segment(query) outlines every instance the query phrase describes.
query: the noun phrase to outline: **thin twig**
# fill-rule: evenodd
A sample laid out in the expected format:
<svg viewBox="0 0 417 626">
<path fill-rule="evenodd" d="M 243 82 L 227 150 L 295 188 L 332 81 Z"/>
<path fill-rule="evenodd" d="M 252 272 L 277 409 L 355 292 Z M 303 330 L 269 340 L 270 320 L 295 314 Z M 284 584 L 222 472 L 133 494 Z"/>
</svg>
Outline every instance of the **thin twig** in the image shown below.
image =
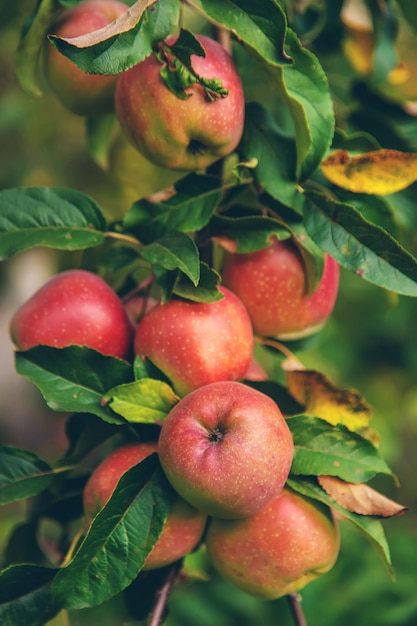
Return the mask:
<svg viewBox="0 0 417 626">
<path fill-rule="evenodd" d="M 295 626 L 307 626 L 307 622 L 303 613 L 301 605 L 301 598 L 300 594 L 296 593 L 292 593 L 287 596 L 289 606 L 290 610 Z"/>
<path fill-rule="evenodd" d="M 149 626 L 161 626 L 164 618 L 165 609 L 169 598 L 170 593 L 181 566 L 181 562 L 176 562 L 170 569 L 164 583 L 157 593 L 157 598 L 150 617 Z"/>
</svg>

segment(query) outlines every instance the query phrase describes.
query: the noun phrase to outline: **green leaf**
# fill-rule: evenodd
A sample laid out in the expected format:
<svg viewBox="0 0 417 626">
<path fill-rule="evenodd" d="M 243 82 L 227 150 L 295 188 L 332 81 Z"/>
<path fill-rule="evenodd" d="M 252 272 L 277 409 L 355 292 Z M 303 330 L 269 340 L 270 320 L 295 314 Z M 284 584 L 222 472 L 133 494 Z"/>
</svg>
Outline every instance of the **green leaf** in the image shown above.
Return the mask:
<svg viewBox="0 0 417 626">
<path fill-rule="evenodd" d="M 44 346 L 39 346 L 29 350 L 16 353 L 16 371 L 25 377 L 38 387 L 49 407 L 54 410 L 59 411 L 81 413 L 92 413 L 111 423 L 125 423 L 107 407 L 102 405 L 102 397 L 110 389 L 116 385 L 132 381 L 131 366 L 125 361 L 101 354 L 87 347 L 72 346 L 67 348 L 58 349 Z"/>
<path fill-rule="evenodd" d="M 90 154 L 96 163 L 103 169 L 107 169 L 109 165 L 109 154 L 116 120 L 114 114 L 113 113 L 106 115 L 105 114 L 93 116 L 86 119 L 86 136 Z"/>
<path fill-rule="evenodd" d="M 30 19 L 30 24 L 24 29 L 17 49 L 16 58 L 16 73 L 20 86 L 27 92 L 38 96 L 42 94 L 41 79 L 39 69 L 39 60 L 45 41 L 45 36 L 48 28 L 56 12 L 56 4 L 55 0 L 42 0 L 37 3 L 36 8 Z"/>
<path fill-rule="evenodd" d="M 139 252 L 142 257 L 152 265 L 156 265 L 167 270 L 179 269 L 187 276 L 188 276 L 195 286 L 198 284 L 200 276 L 200 268 L 199 253 L 197 247 L 192 239 L 187 235 L 178 231 L 169 231 L 157 240 L 141 248 Z"/>
<path fill-rule="evenodd" d="M 397 0 L 397 3 L 401 10 L 407 22 L 413 29 L 413 30 L 417 32 L 417 14 L 415 10 L 415 0 Z"/>
<path fill-rule="evenodd" d="M 30 564 L 19 564 L 8 567 L 0 573 L 0 623 L 4 626 L 42 626 L 56 615 L 61 608 L 53 601 L 51 594 L 51 584 L 57 570 Z"/>
<path fill-rule="evenodd" d="M 179 273 L 172 289 L 172 293 L 174 293 L 178 296 L 196 302 L 215 302 L 223 299 L 223 294 L 218 290 L 218 286 L 221 281 L 220 275 L 206 264 L 202 262 L 200 264 L 200 278 L 197 286 L 182 273 Z"/>
<path fill-rule="evenodd" d="M 210 232 L 220 243 L 223 238 L 229 239 L 237 244 L 236 252 L 241 253 L 249 253 L 267 247 L 271 242 L 271 237 L 274 236 L 281 240 L 288 239 L 291 235 L 287 227 L 277 220 L 266 216 L 229 217 L 224 215 L 215 215 L 210 224 Z"/>
<path fill-rule="evenodd" d="M 402 295 L 417 296 L 417 259 L 406 250 L 387 232 L 382 228 L 364 218 L 353 205 L 340 202 L 313 190 L 309 190 L 305 192 L 306 200 L 304 218 L 306 230 L 314 241 L 344 267 L 372 283 Z"/>
<path fill-rule="evenodd" d="M 381 521 L 371 516 L 366 516 L 354 513 L 343 508 L 327 495 L 325 491 L 317 484 L 316 480 L 306 477 L 301 476 L 294 479 L 290 477 L 287 481 L 288 486 L 299 493 L 306 496 L 317 500 L 340 512 L 345 518 L 357 526 L 372 544 L 387 568 L 392 578 L 394 579 L 394 573 L 392 565 L 389 547 Z"/>
<path fill-rule="evenodd" d="M 174 230 L 184 232 L 194 232 L 202 229 L 208 222 L 219 204 L 222 197 L 222 188 L 217 177 L 194 173 L 190 173 L 175 183 L 172 195 L 168 198 L 160 202 L 151 202 L 146 199 L 142 199 L 133 204 L 126 214 L 124 220 L 124 229 L 135 233 L 143 242 L 148 243 L 166 232 Z"/>
<path fill-rule="evenodd" d="M 71 189 L 34 187 L 9 188 L 0 192 L 0 259 L 5 259 L 30 248 L 41 246 L 65 250 L 77 250 L 99 245 L 104 241 L 105 236 L 106 222 L 99 207 L 93 199 L 82 193 Z"/>
<path fill-rule="evenodd" d="M 62 466 L 66 467 L 70 463 L 75 464 L 102 443 L 120 431 L 120 426 L 108 423 L 104 421 L 94 414 L 78 413 L 73 413 L 67 420 L 65 426 L 65 433 L 68 440 L 68 447 L 63 457 L 57 462 L 56 467 Z"/>
<path fill-rule="evenodd" d="M 167 414 L 173 407 L 179 399 L 169 385 L 162 381 L 149 378 L 143 378 L 130 383 L 113 388 L 103 397 L 110 405 L 114 412 L 124 417 L 128 422 L 135 423 L 153 423 L 163 421 Z"/>
<path fill-rule="evenodd" d="M 332 101 L 326 75 L 315 55 L 302 46 L 294 32 L 287 28 L 286 17 L 280 4 L 275 0 L 266 0 L 260 4 L 246 0 L 225 1 L 219 0 L 203 0 L 202 5 L 206 13 L 229 29 L 261 63 L 271 79 L 272 85 L 286 101 L 295 129 L 295 140 L 297 149 L 296 170 L 296 178 L 306 178 L 317 168 L 330 146 L 334 131 L 334 118 Z"/>
<path fill-rule="evenodd" d="M 291 473 L 297 475 L 325 475 L 336 476 L 348 482 L 357 483 L 366 482 L 379 473 L 392 475 L 391 471 L 378 451 L 370 441 L 340 425 L 334 426 L 321 419 L 303 415 L 287 418 L 287 423 L 293 435 L 295 451 Z"/>
<path fill-rule="evenodd" d="M 127 13 L 101 33 L 79 37 L 76 44 L 50 35 L 49 40 L 61 53 L 72 61 L 86 73 L 112 75 L 125 71 L 151 54 L 153 44 L 167 36 L 179 19 L 180 5 L 179 0 L 140 0 L 135 2 Z"/>
<path fill-rule="evenodd" d="M 14 501 L 24 499 L 36 495 L 46 489 L 50 484 L 54 477 L 54 472 L 50 466 L 31 452 L 12 446 L 0 446 L 0 505 L 7 504 Z"/>
<path fill-rule="evenodd" d="M 123 474 L 113 494 L 108 502 L 95 518 L 85 538 L 70 563 L 59 571 L 53 585 L 53 594 L 59 604 L 69 608 L 79 609 L 98 605 L 123 590 L 135 579 L 142 567 L 147 556 L 159 537 L 166 519 L 172 499 L 172 492 L 159 466 L 157 454 L 153 454 Z"/>
</svg>

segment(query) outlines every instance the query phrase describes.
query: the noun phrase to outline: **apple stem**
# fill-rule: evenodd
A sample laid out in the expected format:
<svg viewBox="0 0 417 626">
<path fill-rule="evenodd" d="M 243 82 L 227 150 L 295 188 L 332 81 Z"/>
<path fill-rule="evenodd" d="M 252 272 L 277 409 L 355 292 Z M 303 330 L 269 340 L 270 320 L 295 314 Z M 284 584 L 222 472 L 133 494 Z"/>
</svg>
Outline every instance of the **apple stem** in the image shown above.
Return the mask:
<svg viewBox="0 0 417 626">
<path fill-rule="evenodd" d="M 303 613 L 301 605 L 301 598 L 300 594 L 296 593 L 292 593 L 287 596 L 288 601 L 291 614 L 293 618 L 294 624 L 296 626 L 307 626 L 307 622 Z"/>
<path fill-rule="evenodd" d="M 283 344 L 277 340 L 265 338 L 255 337 L 255 343 L 262 345 L 269 346 L 281 352 L 286 358 L 281 367 L 286 371 L 291 371 L 295 370 L 297 371 L 305 369 L 304 365 L 300 361 L 291 350 L 290 350 Z"/>
<path fill-rule="evenodd" d="M 149 626 L 161 626 L 163 622 L 166 607 L 172 587 L 176 579 L 183 562 L 179 561 L 172 565 L 172 566 L 169 570 L 164 583 L 158 591 L 157 593 L 157 597 L 150 619 Z"/>
</svg>

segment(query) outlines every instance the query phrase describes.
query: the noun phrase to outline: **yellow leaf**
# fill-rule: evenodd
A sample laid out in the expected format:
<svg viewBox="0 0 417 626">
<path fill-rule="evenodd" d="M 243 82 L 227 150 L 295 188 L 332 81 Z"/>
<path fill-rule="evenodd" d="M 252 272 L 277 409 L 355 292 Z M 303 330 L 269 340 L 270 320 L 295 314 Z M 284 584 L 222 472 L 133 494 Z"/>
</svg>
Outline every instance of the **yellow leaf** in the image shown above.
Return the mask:
<svg viewBox="0 0 417 626">
<path fill-rule="evenodd" d="M 296 401 L 304 407 L 304 413 L 308 415 L 321 418 L 334 425 L 342 424 L 352 431 L 358 431 L 367 432 L 369 423 L 372 416 L 372 409 L 358 392 L 352 389 L 345 389 L 334 386 L 323 374 L 312 370 L 300 370 L 287 372 L 287 383 L 289 391 Z"/>
<path fill-rule="evenodd" d="M 417 154 L 401 152 L 396 150 L 383 149 L 373 151 L 357 156 L 350 156 L 346 150 L 340 150 L 334 153 L 321 163 L 321 168 L 323 173 L 329 181 L 340 187 L 356 193 L 366 193 L 378 195 L 391 194 L 406 188 L 417 180 Z"/>
<path fill-rule="evenodd" d="M 353 484 L 332 476 L 319 476 L 318 479 L 319 484 L 330 497 L 341 506 L 349 511 L 362 515 L 369 515 L 387 518 L 401 514 L 405 512 L 407 508 L 388 498 L 366 484 L 362 483 L 358 484 Z"/>
</svg>

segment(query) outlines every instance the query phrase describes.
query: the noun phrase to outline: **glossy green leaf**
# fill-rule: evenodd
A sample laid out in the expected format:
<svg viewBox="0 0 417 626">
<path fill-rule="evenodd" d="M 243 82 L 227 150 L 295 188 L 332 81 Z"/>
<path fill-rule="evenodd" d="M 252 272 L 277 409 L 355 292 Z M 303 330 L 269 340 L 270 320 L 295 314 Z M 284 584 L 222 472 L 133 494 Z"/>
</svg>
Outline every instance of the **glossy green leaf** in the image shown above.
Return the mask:
<svg viewBox="0 0 417 626">
<path fill-rule="evenodd" d="M 124 589 L 135 579 L 142 567 L 147 556 L 160 535 L 172 501 L 172 492 L 159 466 L 157 455 L 153 454 L 149 457 L 123 474 L 111 498 L 95 518 L 84 540 L 68 565 L 60 570 L 55 579 L 53 586 L 53 594 L 59 604 L 69 608 L 81 608 L 95 606 L 112 597 Z"/>
<path fill-rule="evenodd" d="M 0 505 L 23 499 L 36 495 L 46 489 L 52 481 L 54 477 L 54 472 L 52 468 L 35 454 L 28 451 L 11 446 L 0 446 Z"/>
<path fill-rule="evenodd" d="M 192 281 L 195 286 L 198 284 L 200 276 L 200 268 L 199 253 L 196 245 L 192 239 L 187 235 L 178 231 L 169 231 L 157 240 L 145 246 L 140 249 L 140 255 L 152 265 L 156 265 L 167 270 L 172 270 L 179 269 Z"/>
<path fill-rule="evenodd" d="M 417 297 L 417 259 L 400 245 L 387 231 L 367 220 L 353 205 L 341 202 L 318 192 L 308 190 L 306 194 L 305 217 L 305 227 L 312 239 L 324 250 L 337 260 L 342 266 L 376 285 L 403 295 Z"/>
<path fill-rule="evenodd" d="M 184 232 L 192 232 L 200 230 L 207 224 L 221 200 L 223 191 L 216 177 L 194 173 L 192 173 L 176 182 L 168 198 L 159 202 L 151 202 L 147 199 L 142 199 L 136 202 L 127 212 L 124 219 L 124 230 L 134 232 L 145 244 L 160 236 L 165 232 L 172 230 Z"/>
<path fill-rule="evenodd" d="M 246 108 L 244 133 L 242 139 L 240 149 L 245 160 L 257 159 L 258 165 L 254 168 L 253 174 L 257 182 L 267 193 L 287 206 L 292 206 L 297 192 L 295 187 L 296 175 L 296 147 L 294 139 L 283 133 L 276 123 L 271 113 L 259 103 L 249 103 Z"/>
<path fill-rule="evenodd" d="M 54 601 L 51 594 L 51 584 L 57 570 L 30 564 L 19 564 L 8 567 L 0 573 L 0 623 L 4 626 L 43 626 L 59 612 L 60 608 Z"/>
<path fill-rule="evenodd" d="M 291 235 L 288 229 L 276 219 L 265 216 L 231 217 L 220 215 L 214 217 L 210 225 L 210 233 L 214 237 L 221 243 L 222 239 L 231 240 L 236 244 L 236 252 L 241 253 L 249 253 L 260 249 L 270 245 L 272 235 L 281 240 L 288 239 Z"/>
<path fill-rule="evenodd" d="M 203 262 L 200 262 L 200 278 L 197 286 L 188 278 L 183 273 L 179 273 L 172 288 L 172 293 L 180 297 L 196 302 L 216 302 L 224 297 L 218 289 L 221 278 L 218 272 Z"/>
<path fill-rule="evenodd" d="M 392 475 L 391 471 L 377 449 L 373 445 L 370 441 L 340 425 L 334 426 L 321 419 L 303 415 L 288 418 L 287 423 L 293 435 L 295 451 L 291 473 L 297 475 L 325 475 L 336 476 L 348 482 L 357 483 L 366 482 L 379 473 Z"/>
<path fill-rule="evenodd" d="M 350 512 L 342 507 L 333 500 L 326 493 L 317 483 L 315 480 L 308 477 L 301 476 L 296 478 L 290 477 L 287 482 L 288 486 L 301 494 L 319 501 L 329 506 L 342 514 L 348 520 L 358 527 L 372 544 L 387 568 L 392 578 L 394 578 L 394 574 L 389 547 L 381 521 L 375 517 L 362 515 Z"/>
<path fill-rule="evenodd" d="M 100 36 L 94 37 L 86 36 L 78 38 L 77 44 L 55 37 L 50 37 L 51 44 L 55 46 L 59 51 L 87 73 L 108 75 L 117 74 L 128 69 L 151 54 L 153 44 L 167 36 L 178 22 L 180 9 L 180 0 L 139 0 L 133 4 L 129 13 L 119 19 L 116 26 L 111 26 Z"/>
<path fill-rule="evenodd" d="M 93 199 L 86 195 L 73 189 L 34 187 L 9 188 L 0 192 L 0 258 L 5 259 L 30 248 L 41 246 L 65 250 L 75 250 L 87 248 L 101 244 L 105 239 L 106 222 L 100 208 Z"/>
<path fill-rule="evenodd" d="M 25 377 L 38 387 L 49 407 L 57 411 L 85 413 L 92 413 L 111 423 L 125 423 L 107 407 L 102 405 L 102 397 L 110 389 L 116 385 L 125 383 L 132 380 L 131 366 L 125 361 L 101 354 L 86 347 L 73 346 L 60 349 L 43 346 L 39 346 L 26 351 L 16 352 L 16 371 Z"/>
<path fill-rule="evenodd" d="M 164 382 L 150 378 L 143 378 L 130 383 L 119 386 L 109 391 L 104 397 L 114 412 L 125 418 L 128 422 L 139 423 L 153 423 L 162 421 L 173 407 L 179 399 L 169 385 Z"/>
</svg>

